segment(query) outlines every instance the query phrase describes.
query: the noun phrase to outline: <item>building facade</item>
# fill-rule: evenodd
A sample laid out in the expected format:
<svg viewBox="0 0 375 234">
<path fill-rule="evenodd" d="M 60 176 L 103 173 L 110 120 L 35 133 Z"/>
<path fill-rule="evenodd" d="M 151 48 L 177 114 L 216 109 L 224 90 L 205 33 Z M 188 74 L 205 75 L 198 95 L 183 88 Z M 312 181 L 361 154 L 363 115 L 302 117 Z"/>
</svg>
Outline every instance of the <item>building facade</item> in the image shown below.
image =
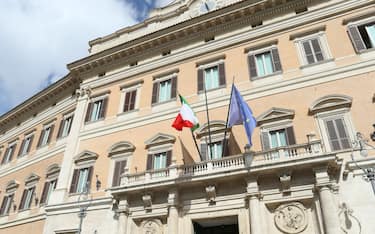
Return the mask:
<svg viewBox="0 0 375 234">
<path fill-rule="evenodd" d="M 150 12 L 149 18 L 138 24 L 91 41 L 89 55 L 68 65 L 70 74 L 0 117 L 0 149 L 1 155 L 0 178 L 0 233 L 18 233 L 71 234 L 75 233 L 164 234 L 248 233 L 253 234 L 302 233 L 306 234 L 375 233 L 375 225 L 371 218 L 375 205 L 375 185 L 371 178 L 375 164 L 375 138 L 371 139 L 375 126 L 375 1 L 361 0 L 180 0 Z M 253 147 L 248 147 L 244 126 L 238 125 L 228 128 L 226 123 L 232 83 L 237 87 L 258 121 L 252 137 Z M 200 127 L 193 133 L 197 141 L 197 147 L 188 128 L 179 133 L 171 125 L 181 106 L 178 95 L 184 96 L 200 120 Z"/>
</svg>

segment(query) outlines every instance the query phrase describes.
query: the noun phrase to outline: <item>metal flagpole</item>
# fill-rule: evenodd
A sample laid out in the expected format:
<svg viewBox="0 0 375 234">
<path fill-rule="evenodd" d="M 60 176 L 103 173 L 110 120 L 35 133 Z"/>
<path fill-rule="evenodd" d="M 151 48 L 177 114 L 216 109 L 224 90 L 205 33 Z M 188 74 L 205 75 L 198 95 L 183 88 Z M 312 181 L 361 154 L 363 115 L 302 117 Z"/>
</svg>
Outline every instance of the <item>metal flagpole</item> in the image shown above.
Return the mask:
<svg viewBox="0 0 375 234">
<path fill-rule="evenodd" d="M 228 123 L 230 111 L 230 109 L 232 98 L 233 92 L 234 78 L 236 77 L 233 77 L 231 92 L 230 97 L 230 101 L 227 114 L 226 123 L 225 127 L 223 143 L 222 158 L 224 157 L 225 152 L 227 144 L 227 138 L 226 140 L 227 133 Z"/>
<path fill-rule="evenodd" d="M 191 129 L 191 133 L 194 140 L 195 145 L 197 149 L 198 153 L 200 157 L 200 160 L 203 161 L 202 158 L 202 156 L 197 143 L 196 138 L 192 130 Z"/>
<path fill-rule="evenodd" d="M 209 145 L 208 149 L 210 153 L 210 159 L 212 159 L 212 150 L 210 149 L 212 141 L 211 143 L 211 137 L 210 124 L 210 120 L 209 118 L 208 107 L 207 94 L 206 85 L 204 81 L 204 87 L 205 97 L 206 113 L 208 125 L 209 142 L 208 147 Z"/>
</svg>

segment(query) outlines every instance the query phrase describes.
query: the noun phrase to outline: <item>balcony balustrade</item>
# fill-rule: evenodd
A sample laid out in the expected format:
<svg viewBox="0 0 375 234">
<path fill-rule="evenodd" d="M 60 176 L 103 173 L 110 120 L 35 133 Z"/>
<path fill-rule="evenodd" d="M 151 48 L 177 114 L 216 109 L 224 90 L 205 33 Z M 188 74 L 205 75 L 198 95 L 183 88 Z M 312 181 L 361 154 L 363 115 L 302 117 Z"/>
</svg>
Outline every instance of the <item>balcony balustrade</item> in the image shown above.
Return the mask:
<svg viewBox="0 0 375 234">
<path fill-rule="evenodd" d="M 281 147 L 280 147 L 264 151 L 254 152 L 245 152 L 244 154 L 231 156 L 213 160 L 198 162 L 192 165 L 184 165 L 178 166 L 173 164 L 169 167 L 164 169 L 152 170 L 134 174 L 128 174 L 126 171 L 121 177 L 121 186 L 124 187 L 141 184 L 164 182 L 168 180 L 189 179 L 196 177 L 208 176 L 233 171 L 247 169 L 251 169 L 251 167 L 259 167 L 270 164 L 275 163 L 289 162 L 296 159 L 310 158 L 315 157 L 324 153 L 319 140 L 308 143 Z"/>
</svg>

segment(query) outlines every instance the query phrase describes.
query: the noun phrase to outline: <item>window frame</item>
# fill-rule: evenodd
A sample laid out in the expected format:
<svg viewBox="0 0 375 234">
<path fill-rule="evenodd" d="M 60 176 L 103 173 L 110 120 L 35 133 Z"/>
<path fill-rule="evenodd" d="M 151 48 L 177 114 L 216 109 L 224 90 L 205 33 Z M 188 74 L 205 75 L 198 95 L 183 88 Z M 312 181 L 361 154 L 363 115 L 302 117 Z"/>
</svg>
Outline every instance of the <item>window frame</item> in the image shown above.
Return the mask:
<svg viewBox="0 0 375 234">
<path fill-rule="evenodd" d="M 108 176 L 108 183 L 106 183 L 112 187 L 119 186 L 121 182 L 121 178 L 120 175 L 126 171 L 125 168 L 129 168 L 130 162 L 133 154 L 135 150 L 135 146 L 131 143 L 127 141 L 121 141 L 123 142 L 114 143 L 116 144 L 112 145 L 108 151 L 108 157 L 111 158 L 111 166 L 108 174 L 113 176 Z M 119 170 L 116 175 L 116 164 L 125 161 L 125 167 L 118 169 Z M 114 185 L 115 179 L 117 180 L 118 185 Z"/>
<path fill-rule="evenodd" d="M 26 134 L 25 135 L 23 140 L 22 141 L 21 145 L 19 149 L 18 156 L 16 157 L 20 158 L 25 156 L 29 154 L 30 153 L 33 142 L 35 135 L 34 130 L 33 132 Z M 27 148 L 25 145 L 27 139 L 30 139 L 29 144 L 28 142 Z M 27 149 L 26 150 L 25 152 L 25 148 Z"/>
<path fill-rule="evenodd" d="M 39 137 L 38 144 L 38 148 L 42 148 L 49 145 L 51 142 L 54 131 L 55 124 L 54 121 L 51 122 L 44 125 L 43 126 L 41 133 Z M 46 129 L 49 129 L 47 138 L 45 143 L 42 142 L 44 141 L 46 134 Z"/>
<path fill-rule="evenodd" d="M 170 74 L 154 77 L 152 91 L 152 98 L 151 102 L 152 106 L 158 105 L 171 102 L 177 100 L 177 92 L 178 80 L 178 76 L 177 72 L 175 72 Z M 160 101 L 160 84 L 169 80 L 170 80 L 171 82 L 171 92 L 170 97 L 168 100 Z"/>
<path fill-rule="evenodd" d="M 9 142 L 7 147 L 5 151 L 4 152 L 3 157 L 1 163 L 1 165 L 5 165 L 10 163 L 12 161 L 13 157 L 16 152 L 18 140 L 14 140 L 16 141 Z M 10 153 L 9 154 L 9 149 L 12 148 L 12 152 Z M 4 157 L 8 156 L 7 157 L 7 158 Z"/>
<path fill-rule="evenodd" d="M 77 189 L 80 176 L 80 171 L 86 169 L 88 169 L 88 173 L 87 177 L 86 184 L 88 184 L 88 191 L 90 192 L 92 181 L 94 170 L 94 165 L 99 155 L 95 153 L 90 151 L 84 151 L 80 153 L 80 154 L 76 156 L 74 162 L 75 164 L 73 172 L 71 176 L 69 192 L 69 195 L 76 195 L 80 193 L 76 191 L 78 190 Z"/>
<path fill-rule="evenodd" d="M 282 69 L 282 65 L 278 48 L 276 44 L 271 45 L 260 48 L 250 49 L 247 53 L 247 57 L 248 65 L 250 80 L 252 81 L 260 79 L 263 79 L 268 77 L 277 75 L 282 74 L 283 70 Z M 267 74 L 260 76 L 258 72 L 258 67 L 256 57 L 257 56 L 266 53 L 270 53 L 272 65 L 272 73 Z M 251 56 L 255 57 L 253 62 Z M 276 62 L 278 58 L 278 63 L 274 63 Z"/>
<path fill-rule="evenodd" d="M 7 193 L 3 196 L 3 199 L 1 204 L 0 213 L 0 217 L 7 216 L 10 214 L 12 208 L 12 204 L 14 204 L 15 200 L 14 202 L 15 191 Z M 5 201 L 7 204 L 5 205 Z M 3 209 L 4 204 L 5 206 L 4 208 Z"/>
<path fill-rule="evenodd" d="M 87 105 L 85 120 L 85 124 L 97 122 L 105 119 L 107 114 L 108 105 L 109 97 L 110 92 L 106 92 L 105 94 L 95 96 L 91 98 L 90 99 Z M 102 104 L 99 111 L 98 112 L 98 118 L 96 119 L 92 119 L 93 108 L 96 102 L 99 102 L 100 100 Z"/>
<path fill-rule="evenodd" d="M 358 28 L 367 24 L 371 24 L 372 22 L 375 26 L 375 17 L 366 17 L 365 19 L 357 20 L 350 21 L 347 25 L 347 31 L 349 38 L 356 53 L 359 54 L 372 51 L 375 51 L 375 43 L 372 48 L 367 48 L 366 43 L 365 43 L 361 34 Z M 356 44 L 356 36 L 360 36 L 360 40 L 361 44 L 360 45 Z M 357 35 L 353 35 L 353 28 L 355 31 L 355 33 L 359 33 Z M 362 48 L 359 47 L 363 46 L 362 47 Z"/>
<path fill-rule="evenodd" d="M 73 123 L 74 119 L 74 111 L 71 112 L 67 114 L 64 114 L 60 122 L 59 130 L 58 133 L 57 138 L 60 139 L 64 138 L 69 136 Z M 71 119 L 70 124 L 68 128 L 67 133 L 64 132 L 66 123 L 68 119 Z"/>
<path fill-rule="evenodd" d="M 206 89 L 206 92 L 208 92 L 220 89 L 226 87 L 226 77 L 225 62 L 224 58 L 218 60 L 204 63 L 197 63 L 197 93 L 200 94 L 205 92 L 205 70 L 210 68 L 217 67 L 218 75 L 218 87 L 215 87 L 210 89 Z"/>
<path fill-rule="evenodd" d="M 46 178 L 43 188 L 42 193 L 40 197 L 40 201 L 39 204 L 40 206 L 47 205 L 51 194 L 56 188 L 57 186 L 58 178 L 60 171 L 60 167 L 56 164 L 54 164 L 50 166 L 47 171 Z M 52 181 L 53 182 L 55 182 L 53 188 L 51 189 L 50 190 Z"/>
<path fill-rule="evenodd" d="M 274 121 L 267 123 L 262 124 L 260 127 L 260 136 L 262 148 L 263 151 L 273 150 L 282 147 L 286 147 L 291 146 L 297 144 L 297 143 L 293 121 L 293 120 L 288 119 L 286 120 Z M 270 132 L 273 132 L 282 130 L 284 129 L 285 131 L 286 142 L 286 146 L 281 146 L 273 147 L 271 146 L 272 138 Z"/>
</svg>

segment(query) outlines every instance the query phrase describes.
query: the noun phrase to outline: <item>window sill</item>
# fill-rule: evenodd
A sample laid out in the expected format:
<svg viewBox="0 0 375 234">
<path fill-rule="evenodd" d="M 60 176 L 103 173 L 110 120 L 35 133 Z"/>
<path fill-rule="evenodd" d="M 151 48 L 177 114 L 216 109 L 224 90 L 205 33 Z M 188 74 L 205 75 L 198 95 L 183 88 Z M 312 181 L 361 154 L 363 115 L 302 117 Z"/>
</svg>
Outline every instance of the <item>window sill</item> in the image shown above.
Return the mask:
<svg viewBox="0 0 375 234">
<path fill-rule="evenodd" d="M 258 77 L 251 80 L 252 83 L 255 87 L 275 83 L 283 80 L 283 77 L 281 72 L 277 72 L 279 73 L 273 73 L 273 74 L 261 77 Z"/>
<path fill-rule="evenodd" d="M 155 103 L 152 104 L 152 107 L 166 104 L 177 100 L 177 98 L 172 98 L 166 101 Z"/>
<path fill-rule="evenodd" d="M 279 72 L 275 72 L 264 76 L 259 76 L 252 78 L 250 76 L 250 80 L 253 81 L 265 79 L 268 79 L 266 78 L 277 76 L 282 74 L 282 71 L 277 71 Z"/>
<path fill-rule="evenodd" d="M 83 124 L 88 125 L 93 124 L 104 120 L 106 118 L 99 118 L 101 119 L 94 120 L 90 121 L 92 120 L 88 121 L 87 121 Z"/>
<path fill-rule="evenodd" d="M 359 52 L 358 53 L 361 58 L 365 60 L 374 59 L 375 57 L 375 48 L 370 48 L 372 49 L 363 50 Z"/>
<path fill-rule="evenodd" d="M 208 99 L 221 96 L 227 94 L 226 89 L 226 85 L 221 85 L 223 86 L 219 86 L 218 88 L 207 90 L 207 99 Z M 199 99 L 200 101 L 205 100 L 205 92 L 203 91 L 199 91 L 198 93 Z"/>
<path fill-rule="evenodd" d="M 172 98 L 174 99 L 171 99 L 167 101 L 159 103 L 156 103 L 152 104 L 152 113 L 153 113 L 166 110 L 173 108 L 177 106 L 176 98 Z"/>
<path fill-rule="evenodd" d="M 308 64 L 300 66 L 300 68 L 304 74 L 308 73 L 306 74 L 321 72 L 322 70 L 326 70 L 335 67 L 335 65 L 336 65 L 334 61 L 335 61 L 334 58 L 329 58 L 331 59 L 326 59 L 326 60 L 311 64 Z"/>
</svg>

